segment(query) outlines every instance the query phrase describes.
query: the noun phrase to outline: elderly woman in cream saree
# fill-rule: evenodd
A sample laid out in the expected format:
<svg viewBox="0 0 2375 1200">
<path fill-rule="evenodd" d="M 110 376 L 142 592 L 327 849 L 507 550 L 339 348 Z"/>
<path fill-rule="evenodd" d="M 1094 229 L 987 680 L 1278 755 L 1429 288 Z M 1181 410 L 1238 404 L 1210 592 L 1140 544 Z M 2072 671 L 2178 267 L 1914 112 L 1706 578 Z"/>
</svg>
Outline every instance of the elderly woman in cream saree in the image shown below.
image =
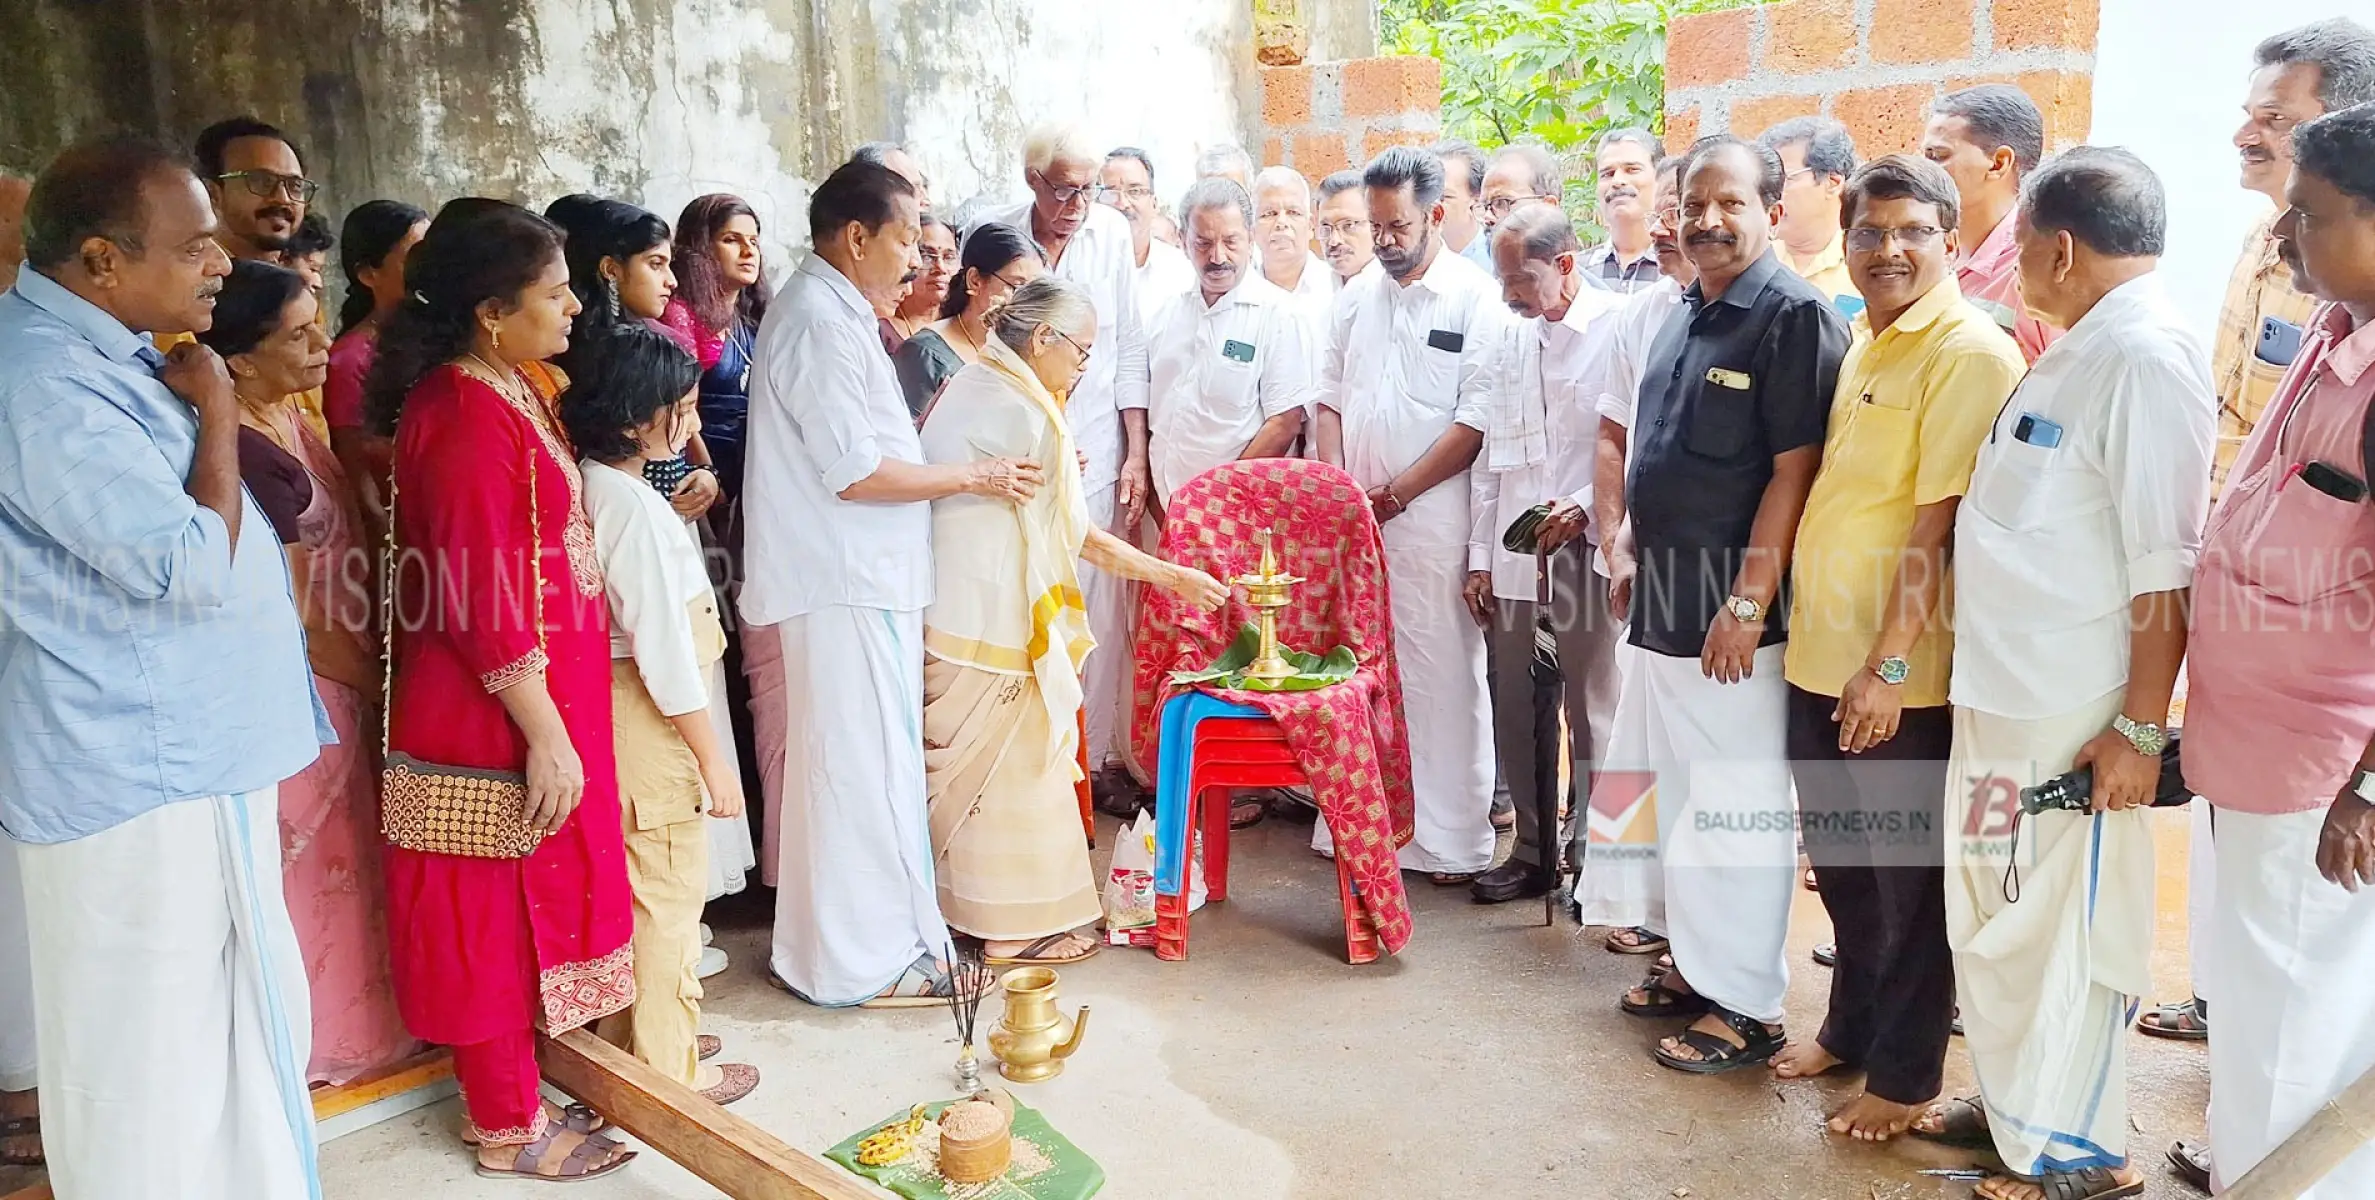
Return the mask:
<svg viewBox="0 0 2375 1200">
<path fill-rule="evenodd" d="M 995 315 L 978 361 L 954 375 L 923 423 L 921 437 L 928 461 L 945 465 L 999 457 L 1029 458 L 1045 468 L 1045 485 L 1024 503 L 953 496 L 933 502 L 936 597 L 926 614 L 924 731 L 929 815 L 939 902 L 949 927 L 982 940 L 991 965 L 1074 962 L 1093 954 L 1100 943 L 1086 930 L 1100 917 L 1100 902 L 1075 799 L 1082 664 L 1094 648 L 1076 574 L 1081 558 L 1110 573 L 1167 588 L 1211 610 L 1226 602 L 1227 590 L 1207 574 L 1154 559 L 1090 522 L 1062 398 L 1084 370 L 1097 329 L 1092 303 L 1077 285 L 1050 278 L 1026 283 Z"/>
</svg>

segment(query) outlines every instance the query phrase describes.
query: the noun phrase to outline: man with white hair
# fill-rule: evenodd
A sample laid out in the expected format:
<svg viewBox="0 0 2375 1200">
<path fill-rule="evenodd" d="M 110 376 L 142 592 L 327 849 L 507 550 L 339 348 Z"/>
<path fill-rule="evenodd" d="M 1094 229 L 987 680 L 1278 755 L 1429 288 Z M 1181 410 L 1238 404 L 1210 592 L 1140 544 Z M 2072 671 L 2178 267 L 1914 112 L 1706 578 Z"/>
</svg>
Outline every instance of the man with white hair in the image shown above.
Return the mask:
<svg viewBox="0 0 2375 1200">
<path fill-rule="evenodd" d="M 1107 158 L 1070 125 L 1042 125 L 1031 130 L 1024 141 L 1024 175 L 1032 200 L 985 216 L 1028 233 L 1041 249 L 1052 275 L 1081 284 L 1090 294 L 1098 315 L 1098 331 L 1084 373 L 1067 398 L 1066 416 L 1078 448 L 1088 458 L 1082 477 L 1092 522 L 1134 542 L 1149 501 L 1147 412 L 1148 358 L 1138 296 L 1136 252 L 1128 221 L 1112 207 L 1097 202 L 1098 176 Z M 1094 638 L 1108 652 L 1090 656 L 1083 681 L 1089 763 L 1092 773 L 1118 761 L 1130 663 L 1128 594 L 1124 582 L 1084 563 L 1079 579 Z"/>
<path fill-rule="evenodd" d="M 1195 169 L 1198 178 L 1224 177 L 1244 187 L 1251 187 L 1255 168 L 1252 158 L 1243 148 L 1231 143 L 1224 143 L 1205 150 L 1196 160 Z"/>
<path fill-rule="evenodd" d="M 1156 224 L 1162 213 L 1153 185 L 1153 165 L 1147 152 L 1131 145 L 1109 150 L 1099 179 L 1105 190 L 1103 201 L 1124 215 L 1130 225 L 1136 259 L 1139 309 L 1143 323 L 1151 325 L 1167 303 L 1193 288 L 1195 274 L 1181 248 L 1156 236 Z"/>
<path fill-rule="evenodd" d="M 1236 459 L 1286 456 L 1303 430 L 1305 407 L 1315 377 L 1316 355 L 1309 343 L 1309 325 L 1290 294 L 1249 267 L 1253 257 L 1253 204 L 1243 188 L 1220 176 L 1200 180 L 1183 200 L 1182 213 L 1198 285 L 1168 306 L 1150 332 L 1149 424 L 1153 477 L 1159 503 L 1165 503 L 1188 480 L 1213 467 Z"/>
<path fill-rule="evenodd" d="M 1310 250 L 1314 235 L 1312 193 L 1307 178 L 1291 167 L 1273 166 L 1259 172 L 1251 190 L 1255 214 L 1254 231 L 1259 240 L 1262 274 L 1268 281 L 1309 305 L 1312 311 L 1324 314 L 1339 285 L 1329 267 Z"/>
<path fill-rule="evenodd" d="M 849 161 L 884 167 L 907 179 L 917 192 L 920 212 L 929 213 L 932 209 L 930 179 L 912 153 L 900 143 L 884 140 L 865 142 L 852 151 Z"/>
<path fill-rule="evenodd" d="M 1440 231 L 1445 215 L 1445 166 L 1421 147 L 1394 147 L 1369 163 L 1363 176 L 1379 271 L 1354 278 L 1332 309 L 1328 349 L 1321 375 L 1316 443 L 1320 459 L 1343 465 L 1366 491 L 1381 530 L 1390 582 L 1395 641 L 1409 713 L 1415 805 L 1413 839 L 1399 853 L 1404 869 L 1427 871 L 1438 886 L 1465 886 L 1490 865 L 1496 842 L 1490 818 L 1494 775 L 1483 635 L 1463 601 L 1474 518 L 1468 473 L 1485 441 L 1491 352 L 1507 317 L 1491 278 L 1449 248 Z M 1324 822 L 1315 833 L 1315 849 L 1331 850 Z"/>
</svg>

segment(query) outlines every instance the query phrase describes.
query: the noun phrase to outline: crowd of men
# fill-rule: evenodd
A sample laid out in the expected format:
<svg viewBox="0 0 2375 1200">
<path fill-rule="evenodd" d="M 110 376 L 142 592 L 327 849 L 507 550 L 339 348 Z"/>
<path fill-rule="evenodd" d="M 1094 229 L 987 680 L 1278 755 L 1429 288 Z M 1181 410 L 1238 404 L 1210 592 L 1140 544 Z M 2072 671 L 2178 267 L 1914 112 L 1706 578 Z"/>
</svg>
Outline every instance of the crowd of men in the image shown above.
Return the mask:
<svg viewBox="0 0 2375 1200">
<path fill-rule="evenodd" d="M 1383 540 L 1417 800 L 1403 868 L 1490 904 L 1545 894 L 1575 870 L 1575 898 L 1617 951 L 1661 956 L 1620 1004 L 1643 1019 L 1688 1022 L 1653 1051 L 1661 1066 L 1696 1075 L 1767 1066 L 1784 1079 L 1855 1070 L 1865 1086 L 1828 1124 L 1855 1139 L 1918 1136 L 2000 1155 L 1985 1200 L 2085 1200 L 2142 1194 L 2125 1103 L 2125 1037 L 2150 983 L 2155 879 L 2146 810 L 2165 794 L 2195 802 L 2194 997 L 2146 1016 L 2147 1033 L 2211 1039 L 2209 1137 L 2169 1153 L 2198 1187 L 2230 1186 L 2375 1061 L 2375 612 L 2375 436 L 2375 33 L 2339 18 L 2270 37 L 2247 65 L 2242 181 L 2276 205 L 2244 246 L 2213 342 L 2194 334 L 2159 282 L 2167 205 L 2152 169 L 2117 147 L 2046 152 L 2043 116 L 2019 88 L 1988 84 L 1944 95 L 1916 145 L 1859 148 L 1837 122 L 1810 117 L 1669 152 L 1647 131 L 1617 130 L 1593 148 L 1598 245 L 1578 237 L 1557 160 L 1537 146 L 1397 148 L 1317 183 L 1226 150 L 1206 155 L 1177 210 L 1162 211 L 1151 157 L 1045 128 L 1025 146 L 1022 205 L 974 214 L 1027 232 L 1054 273 L 1090 292 L 1098 327 L 1064 411 L 1093 522 L 1141 539 L 1183 482 L 1230 459 L 1303 453 L 1344 467 L 1365 491 Z M 77 906 L 98 878 L 126 887 L 126 863 L 204 852 L 210 872 L 159 871 L 151 882 L 260 897 L 242 847 L 146 824 L 131 857 L 116 820 L 198 796 L 229 804 L 290 765 L 245 744 L 212 660 L 190 656 L 212 622 L 278 619 L 216 602 L 121 673 L 150 685 L 136 704 L 93 673 L 0 669 L 0 733 L 0 805 L 47 989 L 84 996 L 140 971 Z M 770 411 L 771 374 L 852 409 L 848 437 L 889 447 L 913 431 L 864 425 L 900 402 L 871 361 L 843 378 L 803 374 L 799 341 L 760 334 L 743 618 L 764 629 L 837 607 L 898 609 L 898 567 L 792 518 L 798 413 Z M 895 836 L 834 838 L 835 870 L 809 872 L 771 960 L 853 980 L 937 951 L 946 937 Z M 185 328 L 202 316 L 208 222 L 152 204 L 96 258 L 44 253 L 112 365 L 150 371 L 163 360 L 129 330 Z M 40 1024 L 39 1078 L 78 1115 L 51 1125 L 51 1157 L 123 1153 L 190 1073 L 270 1092 L 268 1066 L 104 1054 L 53 1004 Z M 877 143 L 814 274 L 896 285 L 930 191 L 914 151 Z M 106 502 L 26 493 L 27 457 L 54 451 L 53 389 L 0 389 L 0 553 L 38 563 L 64 503 L 101 526 Z M 1784 1031 L 1785 939 L 1801 851 L 1836 931 L 1829 1005 L 1813 1036 Z M 1127 653 L 1099 653 L 1084 672 L 1087 748 L 1108 795 L 1126 794 Z M 245 1006 L 120 987 L 107 1021 L 161 1047 L 249 1019 Z M 1646 778 L 1656 785 L 1656 866 L 1604 855 L 1579 794 Z M 221 535 L 93 566 L 126 595 L 209 586 Z M 143 760 L 111 765 L 109 814 L 58 803 L 90 780 L 68 767 L 94 722 Z M 819 762 L 913 717 L 889 699 L 816 714 Z M 33 1082 L 30 1001 L 0 993 L 0 1090 Z M 1128 646 L 1128 586 L 1083 566 L 1084 605 L 1100 645 Z M 228 1136 L 188 1172 L 254 1179 L 253 1154 L 310 1153 L 303 1131 L 261 1150 Z M 2375 1149 L 2361 1149 L 2311 1195 L 2375 1198 Z M 1980 1094 L 1940 1102 L 1946 1050 L 1962 1030 Z M 123 208 L 37 183 L 36 219 Z M 193 458 L 190 429 L 143 409 L 160 452 Z M 7 610 L 0 664 L 14 662 L 40 619 Z M 1569 829 L 1555 815 L 1562 758 L 1579 779 Z M 186 964 L 195 992 L 224 993 L 221 964 Z M 2071 808 L 2030 803 L 2075 768 Z M 131 648 L 44 645 L 60 664 Z M 225 482 L 197 473 L 189 495 L 214 510 Z M 1516 846 L 1495 866 L 1498 791 Z M 1529 553 L 1502 534 L 1541 509 Z M 2172 736 L 2183 691 L 2182 785 Z"/>
</svg>

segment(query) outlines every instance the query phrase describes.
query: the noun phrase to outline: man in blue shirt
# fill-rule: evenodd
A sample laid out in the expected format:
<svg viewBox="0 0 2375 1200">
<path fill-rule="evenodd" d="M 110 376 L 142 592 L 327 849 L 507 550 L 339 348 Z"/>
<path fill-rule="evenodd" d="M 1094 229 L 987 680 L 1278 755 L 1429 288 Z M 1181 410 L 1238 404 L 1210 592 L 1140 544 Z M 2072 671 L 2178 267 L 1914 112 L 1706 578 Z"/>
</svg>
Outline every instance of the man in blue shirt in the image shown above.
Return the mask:
<svg viewBox="0 0 2375 1200">
<path fill-rule="evenodd" d="M 55 1191 L 78 1200 L 318 1200 L 310 1108 L 304 1091 L 310 1025 L 305 973 L 281 891 L 275 787 L 317 756 L 321 728 L 281 548 L 240 485 L 236 443 L 240 412 L 221 359 L 194 345 L 160 356 L 144 334 L 207 328 L 227 265 L 206 191 L 176 153 L 142 140 L 112 139 L 70 148 L 34 184 L 26 214 L 26 265 L 0 310 L 0 564 L 0 830 L 15 842 L 30 941 L 44 1141 Z"/>
</svg>

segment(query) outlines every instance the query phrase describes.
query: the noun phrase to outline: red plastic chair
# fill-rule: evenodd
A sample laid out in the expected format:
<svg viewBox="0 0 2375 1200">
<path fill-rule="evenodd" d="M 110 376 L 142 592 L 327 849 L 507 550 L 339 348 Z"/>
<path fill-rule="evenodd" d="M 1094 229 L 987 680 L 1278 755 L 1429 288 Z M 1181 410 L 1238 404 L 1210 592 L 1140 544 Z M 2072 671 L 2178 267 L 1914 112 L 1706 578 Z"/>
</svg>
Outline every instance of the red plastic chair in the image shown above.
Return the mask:
<svg viewBox="0 0 2375 1200">
<path fill-rule="evenodd" d="M 1203 846 L 1203 867 L 1208 903 L 1220 903 L 1229 897 L 1230 803 L 1232 789 L 1307 786 L 1308 780 L 1277 725 L 1267 717 L 1229 717 L 1205 720 L 1196 727 L 1189 784 L 1184 798 L 1188 836 Z M 1339 859 L 1336 871 L 1349 962 L 1358 966 L 1375 960 L 1381 950 L 1377 934 L 1357 899 L 1348 867 Z M 1172 894 L 1157 893 L 1156 955 L 1161 960 L 1178 961 L 1186 959 L 1190 917 L 1185 887 Z"/>
</svg>

